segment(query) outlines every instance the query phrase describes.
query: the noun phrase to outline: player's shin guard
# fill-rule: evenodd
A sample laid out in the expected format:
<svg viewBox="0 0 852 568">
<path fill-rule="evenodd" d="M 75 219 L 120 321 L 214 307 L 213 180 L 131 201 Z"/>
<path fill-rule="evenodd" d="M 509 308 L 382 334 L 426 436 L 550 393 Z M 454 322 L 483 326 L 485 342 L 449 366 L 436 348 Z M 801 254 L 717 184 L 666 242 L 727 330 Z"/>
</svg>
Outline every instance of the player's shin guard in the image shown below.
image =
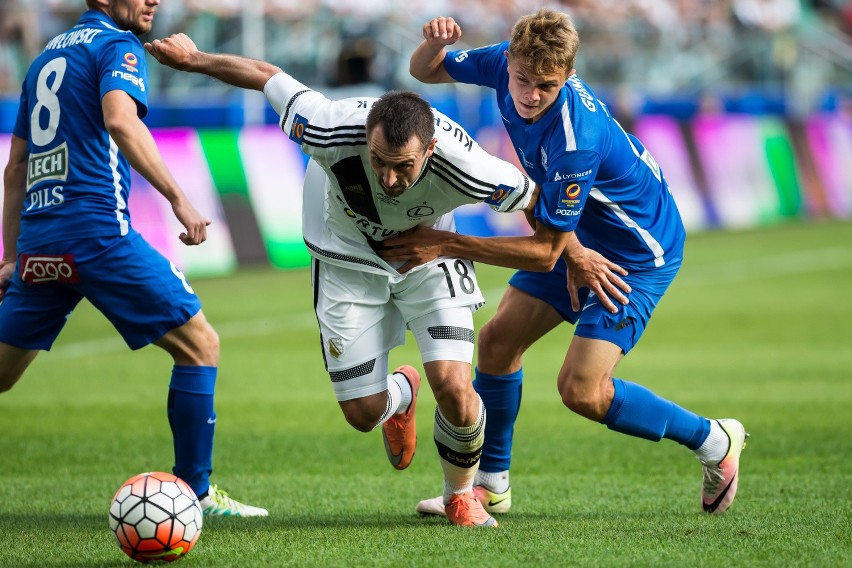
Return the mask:
<svg viewBox="0 0 852 568">
<path fill-rule="evenodd" d="M 514 423 L 517 418 L 521 402 L 522 392 L 523 369 L 521 367 L 517 372 L 505 375 L 491 375 L 476 369 L 473 386 L 481 398 L 488 412 L 488 418 L 480 465 L 481 470 L 487 472 L 502 472 L 510 469 Z"/>
<path fill-rule="evenodd" d="M 613 378 L 615 393 L 610 409 L 602 421 L 608 428 L 622 433 L 655 441 L 665 438 L 671 439 L 693 450 L 699 447 L 707 437 L 710 430 L 710 421 L 699 416 L 669 401 L 658 396 L 643 386 L 631 382 Z"/>
<path fill-rule="evenodd" d="M 199 496 L 206 492 L 209 486 L 209 477 L 212 470 L 212 460 L 213 442 L 216 418 L 213 406 L 217 367 L 199 366 L 181 366 L 175 365 L 172 372 L 167 409 L 169 422 L 173 435 L 175 458 L 174 474 L 186 481 Z"/>
<path fill-rule="evenodd" d="M 478 396 L 479 408 L 476 421 L 470 426 L 458 427 L 450 423 L 437 408 L 435 414 L 434 436 L 444 474 L 445 486 L 445 504 L 453 494 L 471 491 L 478 467 L 484 437 L 485 419 L 485 407 Z"/>
</svg>

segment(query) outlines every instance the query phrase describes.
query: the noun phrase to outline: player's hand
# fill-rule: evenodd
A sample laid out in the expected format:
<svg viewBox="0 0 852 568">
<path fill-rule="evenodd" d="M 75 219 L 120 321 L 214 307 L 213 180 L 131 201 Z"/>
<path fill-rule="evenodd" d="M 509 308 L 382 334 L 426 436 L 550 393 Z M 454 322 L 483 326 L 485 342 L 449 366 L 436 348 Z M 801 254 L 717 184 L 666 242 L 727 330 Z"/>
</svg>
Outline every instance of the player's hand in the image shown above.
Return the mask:
<svg viewBox="0 0 852 568">
<path fill-rule="evenodd" d="M 382 242 L 383 248 L 379 250 L 379 255 L 386 261 L 390 263 L 404 263 L 397 271 L 403 274 L 418 266 L 431 261 L 442 255 L 441 244 L 451 233 L 434 229 L 429 227 L 417 226 L 399 235 Z"/>
<path fill-rule="evenodd" d="M 145 49 L 159 62 L 164 65 L 183 71 L 190 70 L 193 62 L 195 58 L 200 52 L 191 38 L 183 33 L 177 33 L 161 40 L 157 39 L 149 43 L 144 44 Z"/>
<path fill-rule="evenodd" d="M 14 274 L 16 264 L 15 260 L 0 260 L 0 300 L 2 300 Z"/>
<path fill-rule="evenodd" d="M 448 46 L 454 44 L 461 38 L 462 34 L 460 26 L 450 17 L 437 17 L 427 22 L 423 27 L 423 35 L 427 43 L 431 45 L 437 45 Z"/>
<path fill-rule="evenodd" d="M 203 243 L 207 237 L 207 228 L 212 222 L 203 216 L 186 200 L 182 200 L 172 204 L 172 208 L 176 217 L 187 231 L 179 235 L 180 240 L 187 246 L 197 245 Z"/>
<path fill-rule="evenodd" d="M 618 308 L 611 298 L 624 305 L 630 303 L 626 295 L 632 288 L 618 275 L 625 276 L 629 273 L 623 268 L 607 259 L 596 251 L 584 247 L 580 247 L 568 256 L 568 276 L 567 285 L 571 299 L 573 312 L 581 311 L 577 293 L 581 287 L 586 287 L 598 297 L 602 305 L 612 313 L 618 313 Z"/>
</svg>

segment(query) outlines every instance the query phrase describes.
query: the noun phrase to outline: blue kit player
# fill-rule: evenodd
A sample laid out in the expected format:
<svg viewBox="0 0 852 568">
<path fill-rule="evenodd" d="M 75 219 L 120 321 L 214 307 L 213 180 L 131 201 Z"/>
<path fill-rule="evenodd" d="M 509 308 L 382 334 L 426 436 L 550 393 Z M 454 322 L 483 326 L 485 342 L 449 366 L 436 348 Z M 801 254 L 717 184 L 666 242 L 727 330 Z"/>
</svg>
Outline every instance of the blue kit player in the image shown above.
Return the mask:
<svg viewBox="0 0 852 568">
<path fill-rule="evenodd" d="M 175 474 L 185 480 L 198 495 L 205 515 L 266 516 L 267 510 L 239 503 L 210 483 L 215 417 L 213 401 L 219 354 L 218 336 L 203 315 L 199 299 L 179 269 L 150 246 L 132 227 L 128 205 L 131 165 L 165 197 L 185 231 L 179 238 L 188 246 L 204 242 L 209 221 L 194 208 L 167 169 L 151 135 L 141 119 L 146 113 L 148 81 L 144 47 L 136 36 L 150 31 L 159 0 L 87 0 L 88 9 L 73 28 L 51 40 L 29 68 L 24 82 L 12 138 L 9 161 L 4 173 L 3 248 L 0 276 L 0 392 L 11 389 L 40 350 L 49 350 L 69 315 L 82 298 L 87 298 L 115 327 L 132 350 L 153 343 L 168 352 L 174 360 L 166 409 L 174 440 Z"/>
<path fill-rule="evenodd" d="M 532 220 L 533 236 L 476 238 L 422 228 L 386 242 L 385 259 L 417 264 L 443 254 L 517 269 L 494 317 L 481 329 L 475 387 L 486 405 L 488 419 L 476 493 L 491 513 L 508 512 L 511 505 L 509 474 L 513 429 L 521 399 L 522 357 L 526 349 L 564 320 L 577 326 L 557 379 L 559 392 L 566 407 L 615 431 L 650 440 L 671 439 L 692 450 L 703 465 L 702 508 L 709 513 L 722 513 L 731 505 L 737 489 L 739 460 L 747 435 L 742 424 L 734 419 L 709 420 L 662 398 L 641 385 L 612 376 L 618 363 L 639 340 L 655 307 L 681 267 L 685 233 L 679 214 L 659 166 L 639 140 L 624 131 L 588 86 L 575 73 L 573 67 L 580 40 L 568 15 L 545 8 L 516 22 L 510 41 L 476 49 L 446 52 L 462 35 L 453 18 L 436 18 L 423 25 L 424 40 L 413 53 L 410 64 L 411 75 L 426 83 L 461 81 L 494 89 L 502 119 L 524 169 L 541 189 Z M 418 512 L 441 514 L 435 499 L 418 503 Z"/>
</svg>

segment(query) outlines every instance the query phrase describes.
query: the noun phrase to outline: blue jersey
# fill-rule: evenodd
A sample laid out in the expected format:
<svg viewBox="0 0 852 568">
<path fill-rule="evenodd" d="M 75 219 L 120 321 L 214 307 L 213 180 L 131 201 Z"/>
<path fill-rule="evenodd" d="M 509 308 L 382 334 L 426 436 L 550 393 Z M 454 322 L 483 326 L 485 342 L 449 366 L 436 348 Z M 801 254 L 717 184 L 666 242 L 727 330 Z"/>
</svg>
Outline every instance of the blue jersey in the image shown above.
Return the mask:
<svg viewBox="0 0 852 568">
<path fill-rule="evenodd" d="M 99 11 L 87 11 L 73 28 L 51 40 L 30 67 L 24 80 L 18 113 L 13 134 L 27 141 L 28 161 L 27 187 L 18 242 L 19 251 L 27 251 L 47 243 L 84 238 L 126 235 L 130 228 L 130 215 L 127 207 L 130 187 L 130 166 L 105 129 L 101 101 L 106 92 L 118 89 L 126 92 L 136 100 L 140 118 L 147 113 L 145 48 L 132 32 L 119 30 L 109 17 Z"/>
<path fill-rule="evenodd" d="M 574 75 L 565 83 L 552 107 L 534 123 L 530 123 L 516 112 L 508 87 L 509 76 L 505 54 L 509 44 L 506 42 L 482 48 L 449 52 L 444 61 L 445 68 L 456 81 L 489 87 L 496 90 L 497 101 L 505 127 L 526 172 L 542 188 L 535 210 L 536 219 L 547 226 L 563 232 L 575 231 L 581 243 L 627 269 L 655 267 L 682 260 L 685 231 L 678 211 L 659 166 L 637 138 L 625 132 L 587 85 Z"/>
</svg>

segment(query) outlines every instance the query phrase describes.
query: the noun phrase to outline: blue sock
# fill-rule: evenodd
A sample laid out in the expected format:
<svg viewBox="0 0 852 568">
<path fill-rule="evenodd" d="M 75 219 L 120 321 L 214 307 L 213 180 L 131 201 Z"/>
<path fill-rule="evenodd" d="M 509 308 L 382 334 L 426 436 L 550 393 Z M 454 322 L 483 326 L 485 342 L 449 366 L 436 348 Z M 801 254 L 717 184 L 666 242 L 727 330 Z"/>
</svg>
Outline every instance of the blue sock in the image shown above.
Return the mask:
<svg viewBox="0 0 852 568">
<path fill-rule="evenodd" d="M 213 406 L 215 381 L 217 376 L 217 367 L 201 366 L 181 366 L 175 365 L 172 372 L 167 409 L 168 419 L 173 435 L 175 458 L 174 474 L 184 480 L 200 498 L 209 488 L 209 477 L 212 471 L 212 454 L 216 415 Z"/>
<path fill-rule="evenodd" d="M 496 376 L 484 373 L 476 369 L 473 386 L 482 399 L 486 409 L 486 419 L 485 438 L 480 461 L 480 470 L 487 472 L 496 472 L 509 470 L 510 466 L 514 424 L 520 408 L 522 390 L 523 368 L 514 373 Z"/>
<path fill-rule="evenodd" d="M 697 449 L 706 439 L 710 431 L 710 423 L 708 419 L 699 416 L 669 401 L 658 396 L 648 389 L 638 384 L 613 378 L 615 393 L 610 409 L 602 421 L 609 429 L 658 442 L 662 438 L 671 439 L 693 450 Z"/>
</svg>

